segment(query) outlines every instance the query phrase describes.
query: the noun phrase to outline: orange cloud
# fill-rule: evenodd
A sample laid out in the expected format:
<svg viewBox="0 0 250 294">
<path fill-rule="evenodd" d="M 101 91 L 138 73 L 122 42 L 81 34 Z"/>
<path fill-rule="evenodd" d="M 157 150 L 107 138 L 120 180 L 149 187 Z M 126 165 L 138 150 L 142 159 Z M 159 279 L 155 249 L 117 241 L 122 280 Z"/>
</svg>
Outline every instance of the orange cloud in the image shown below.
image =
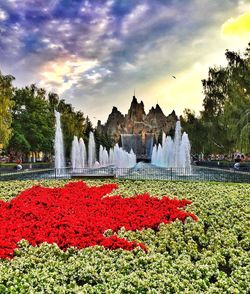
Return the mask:
<svg viewBox="0 0 250 294">
<path fill-rule="evenodd" d="M 60 93 L 64 92 L 65 90 L 70 89 L 73 84 L 77 84 L 82 74 L 97 64 L 97 60 L 86 60 L 72 56 L 68 56 L 64 58 L 59 58 L 55 60 L 48 62 L 42 66 L 41 71 L 42 80 L 41 83 L 45 85 L 56 84 L 61 85 L 56 90 Z M 65 82 L 65 78 L 68 80 Z"/>
</svg>

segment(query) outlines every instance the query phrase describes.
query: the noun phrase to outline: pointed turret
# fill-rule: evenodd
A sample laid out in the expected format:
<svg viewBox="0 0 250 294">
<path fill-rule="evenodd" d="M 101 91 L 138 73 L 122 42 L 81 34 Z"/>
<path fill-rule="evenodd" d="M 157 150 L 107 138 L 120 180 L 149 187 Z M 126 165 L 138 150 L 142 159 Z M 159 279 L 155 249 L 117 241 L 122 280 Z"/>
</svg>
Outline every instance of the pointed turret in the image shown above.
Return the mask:
<svg viewBox="0 0 250 294">
<path fill-rule="evenodd" d="M 145 116 L 144 105 L 142 101 L 139 104 L 136 97 L 134 95 L 133 97 L 130 108 L 128 112 L 128 118 L 133 121 L 139 121 L 139 122 L 143 121 L 143 120 Z"/>
</svg>

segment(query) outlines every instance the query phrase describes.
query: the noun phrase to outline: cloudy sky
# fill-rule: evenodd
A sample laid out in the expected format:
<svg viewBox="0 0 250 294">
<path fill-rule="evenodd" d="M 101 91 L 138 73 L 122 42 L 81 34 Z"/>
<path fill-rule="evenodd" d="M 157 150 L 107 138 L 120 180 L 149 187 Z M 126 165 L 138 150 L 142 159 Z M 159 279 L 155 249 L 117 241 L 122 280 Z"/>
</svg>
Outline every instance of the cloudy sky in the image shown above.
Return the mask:
<svg viewBox="0 0 250 294">
<path fill-rule="evenodd" d="M 16 78 L 15 85 L 19 87 L 34 83 L 50 91 L 55 91 L 76 109 L 80 109 L 94 121 L 98 118 L 105 122 L 114 104 L 123 114 L 128 110 L 135 88 L 137 98 L 144 101 L 146 111 L 158 102 L 166 115 L 175 109 L 179 116 L 186 107 L 197 111 L 201 110 L 203 97 L 201 83 L 201 79 L 206 78 L 209 66 L 226 64 L 224 54 L 226 49 L 235 50 L 244 50 L 250 40 L 250 0 L 143 0 L 91 0 L 87 1 L 75 0 L 0 0 L 0 69 L 3 74 L 13 74 Z"/>
</svg>

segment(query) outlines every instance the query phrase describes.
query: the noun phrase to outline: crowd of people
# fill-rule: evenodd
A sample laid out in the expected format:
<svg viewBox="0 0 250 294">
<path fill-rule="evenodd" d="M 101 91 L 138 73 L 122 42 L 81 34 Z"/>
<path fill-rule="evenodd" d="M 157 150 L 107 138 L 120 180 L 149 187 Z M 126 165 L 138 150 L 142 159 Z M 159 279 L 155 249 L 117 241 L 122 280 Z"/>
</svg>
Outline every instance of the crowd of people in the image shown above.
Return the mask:
<svg viewBox="0 0 250 294">
<path fill-rule="evenodd" d="M 246 155 L 242 153 L 236 152 L 229 155 L 225 154 L 212 154 L 205 156 L 202 153 L 198 155 L 199 161 L 214 161 L 212 160 L 221 161 L 229 161 L 234 162 L 237 158 L 237 161 L 238 163 L 240 158 L 240 161 L 250 161 L 250 154 L 246 154 Z"/>
<path fill-rule="evenodd" d="M 233 163 L 233 168 L 239 170 L 243 165 L 244 167 L 244 163 L 250 162 L 250 154 L 245 154 L 238 152 L 234 152 L 234 153 L 227 155 L 229 154 L 212 154 L 205 156 L 203 153 L 196 155 L 193 156 L 193 161 L 197 163 L 198 164 L 204 162 L 204 163 L 209 162 L 217 162 L 218 165 L 225 164 L 226 162 L 231 163 Z"/>
</svg>

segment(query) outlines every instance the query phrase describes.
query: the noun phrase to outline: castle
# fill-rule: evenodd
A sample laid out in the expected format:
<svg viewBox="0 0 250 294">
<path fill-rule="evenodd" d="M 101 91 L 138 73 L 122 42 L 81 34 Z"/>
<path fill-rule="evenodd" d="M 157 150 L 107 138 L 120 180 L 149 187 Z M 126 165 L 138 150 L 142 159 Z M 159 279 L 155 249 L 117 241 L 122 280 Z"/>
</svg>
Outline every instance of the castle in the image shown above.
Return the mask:
<svg viewBox="0 0 250 294">
<path fill-rule="evenodd" d="M 96 128 L 99 133 L 108 135 L 113 141 L 115 143 L 121 142 L 124 149 L 129 152 L 131 147 L 138 157 L 144 157 L 148 158 L 151 155 L 153 143 L 160 141 L 163 131 L 168 135 L 173 133 L 175 128 L 176 122 L 178 119 L 174 111 L 166 117 L 158 104 L 150 109 L 146 115 L 144 108 L 144 104 L 141 100 L 140 104 L 134 94 L 129 110 L 127 114 L 123 115 L 116 107 L 113 107 L 112 111 L 109 115 L 107 121 L 103 126 L 99 120 Z"/>
</svg>

